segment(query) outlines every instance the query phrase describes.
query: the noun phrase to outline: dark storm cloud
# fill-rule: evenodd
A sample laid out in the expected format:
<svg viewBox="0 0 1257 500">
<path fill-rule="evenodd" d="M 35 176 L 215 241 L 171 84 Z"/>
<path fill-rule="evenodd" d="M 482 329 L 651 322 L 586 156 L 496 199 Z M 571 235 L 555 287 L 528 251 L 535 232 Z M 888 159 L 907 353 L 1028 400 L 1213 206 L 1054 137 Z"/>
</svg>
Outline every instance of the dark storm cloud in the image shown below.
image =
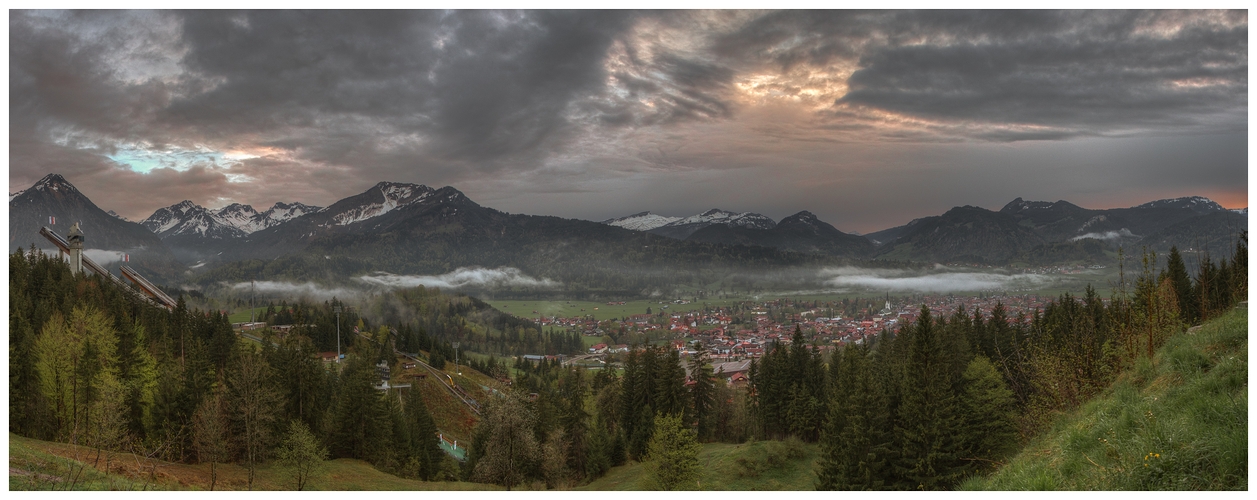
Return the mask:
<svg viewBox="0 0 1257 500">
<path fill-rule="evenodd" d="M 951 46 L 913 46 L 883 50 L 860 59 L 861 69 L 850 77 L 851 90 L 838 103 L 869 106 L 907 114 L 935 118 L 1066 126 L 1078 128 L 1185 126 L 1205 116 L 1225 112 L 1246 102 L 1247 27 L 1238 27 L 1222 33 L 1189 28 L 1167 39 L 1116 41 L 1078 34 L 1004 44 L 967 43 Z M 1175 86 L 1176 82 L 1205 84 L 1197 88 Z"/>
<path fill-rule="evenodd" d="M 277 146 L 302 152 L 319 162 L 343 162 L 347 153 L 391 158 L 375 140 L 382 136 L 415 137 L 425 152 L 470 166 L 483 166 L 505 156 L 530 154 L 567 129 L 563 111 L 573 98 L 593 92 L 603 79 L 600 63 L 608 45 L 632 16 L 611 12 L 500 12 L 478 11 L 438 12 L 334 12 L 253 11 L 249 12 L 184 13 L 184 40 L 190 49 L 183 62 L 200 78 L 218 82 L 210 92 L 174 102 L 164 114 L 167 121 L 188 123 L 211 133 L 222 130 L 267 132 L 277 128 L 304 129 L 302 133 L 270 142 Z M 406 163 L 409 154 L 395 159 Z"/>
<path fill-rule="evenodd" d="M 157 34 L 141 25 L 143 21 L 105 12 L 91 19 L 83 13 L 56 17 L 15 11 L 10 14 L 9 78 L 11 127 L 24 130 L 41 129 L 45 131 L 59 125 L 72 125 L 77 128 L 119 136 L 126 136 L 133 132 L 133 126 L 166 102 L 168 95 L 163 82 L 150 80 L 131 85 L 118 85 L 118 81 L 128 76 L 111 63 L 117 61 L 110 47 L 103 43 L 94 43 L 88 37 L 106 41 L 119 47 L 141 41 L 156 42 Z M 89 35 L 76 30 L 86 24 L 93 25 L 96 33 Z M 147 55 L 141 52 L 136 55 L 142 58 Z"/>
<path fill-rule="evenodd" d="M 881 111 L 942 122 L 1007 124 L 1054 128 L 1050 130 L 974 130 L 965 136 L 982 140 L 1053 140 L 1082 135 L 1195 126 L 1235 130 L 1246 128 L 1247 58 L 1247 12 L 1014 11 L 932 12 L 793 12 L 769 14 L 722 38 L 717 53 L 754 57 L 787 70 L 801 66 L 821 68 L 853 62 L 857 68 L 846 81 L 848 91 L 835 99 L 836 111 L 849 109 Z M 942 140 L 956 132 L 939 134 Z"/>
</svg>

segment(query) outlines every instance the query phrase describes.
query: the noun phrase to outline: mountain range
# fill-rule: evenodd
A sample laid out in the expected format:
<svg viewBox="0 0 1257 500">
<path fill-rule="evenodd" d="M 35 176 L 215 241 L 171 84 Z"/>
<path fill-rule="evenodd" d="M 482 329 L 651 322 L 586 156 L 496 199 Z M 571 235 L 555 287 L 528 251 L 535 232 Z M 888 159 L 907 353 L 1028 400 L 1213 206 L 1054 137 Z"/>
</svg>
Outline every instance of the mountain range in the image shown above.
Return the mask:
<svg viewBox="0 0 1257 500">
<path fill-rule="evenodd" d="M 1033 264 L 1104 261 L 1118 244 L 1130 247 L 1147 245 L 1160 252 L 1175 244 L 1181 249 L 1205 247 L 1224 254 L 1247 224 L 1247 210 L 1228 210 L 1203 197 L 1159 200 L 1128 208 L 1094 210 L 1063 202 L 1013 200 L 997 212 L 969 205 L 863 236 L 843 232 L 805 210 L 777 221 L 760 214 L 713 209 L 690 217 L 669 217 L 646 212 L 600 222 L 506 213 L 478 205 L 455 188 L 384 182 L 324 208 L 296 203 L 277 203 L 263 213 L 241 203 L 211 210 L 187 201 L 159 209 L 138 224 L 99 208 L 61 176 L 52 173 L 28 189 L 10 194 L 10 250 L 33 243 L 44 248 L 37 229 L 56 216 L 56 230 L 64 234 L 71 221 L 81 221 L 91 248 L 143 256 L 144 263 L 131 264 L 171 281 L 209 282 L 261 276 L 332 280 L 378 273 L 444 274 L 460 267 L 512 267 L 572 286 L 622 290 L 643 290 L 663 281 L 702 283 L 713 269 L 780 268 L 806 264 L 842 265 L 855 259 L 929 263 Z"/>
<path fill-rule="evenodd" d="M 1104 247 L 1112 248 L 1120 244 L 1130 249 L 1145 247 L 1162 254 L 1175 245 L 1181 250 L 1206 249 L 1223 253 L 1230 252 L 1239 233 L 1247 228 L 1247 212 L 1228 210 L 1205 197 L 1186 197 L 1155 201 L 1128 208 L 1102 209 L 1086 209 L 1063 200 L 1054 202 L 1013 200 L 997 212 L 977 207 L 956 207 L 941 215 L 916 219 L 904 225 L 868 234 L 867 238 L 877 245 L 873 258 L 920 261 L 950 261 L 972 263 L 1003 263 L 1011 260 L 1040 261 L 1045 252 L 1055 255 L 1048 261 L 1091 261 L 1102 259 Z"/>
</svg>

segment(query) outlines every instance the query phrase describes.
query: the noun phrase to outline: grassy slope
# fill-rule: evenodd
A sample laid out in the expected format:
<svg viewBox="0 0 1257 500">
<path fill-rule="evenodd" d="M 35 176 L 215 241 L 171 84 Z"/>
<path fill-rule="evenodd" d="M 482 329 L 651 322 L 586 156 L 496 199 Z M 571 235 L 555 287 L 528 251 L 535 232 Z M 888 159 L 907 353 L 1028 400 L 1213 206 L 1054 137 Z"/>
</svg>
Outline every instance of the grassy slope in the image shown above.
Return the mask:
<svg viewBox="0 0 1257 500">
<path fill-rule="evenodd" d="M 250 313 L 250 309 L 245 308 L 229 315 L 228 318 L 230 323 L 246 322 L 250 321 L 251 316 Z M 254 309 L 256 312 L 253 319 L 259 319 L 266 310 L 266 307 L 260 307 Z"/>
<path fill-rule="evenodd" d="M 819 453 L 819 445 L 812 444 L 761 441 L 741 444 L 704 443 L 699 459 L 703 469 L 703 474 L 695 488 L 705 490 L 813 490 L 815 478 L 814 469 Z M 613 491 L 638 490 L 645 471 L 640 463 L 631 462 L 626 465 L 613 468 L 603 477 L 577 489 Z"/>
<path fill-rule="evenodd" d="M 103 454 L 97 467 L 95 450 L 85 447 L 29 439 L 9 433 L 10 490 L 209 490 L 210 468 L 208 464 L 193 465 L 149 460 L 126 453 Z M 456 482 L 425 482 L 399 478 L 379 471 L 366 462 L 349 459 L 337 459 L 329 462 L 326 476 L 314 484 L 314 490 L 487 490 L 500 489 L 490 485 Z M 215 490 L 246 490 L 247 471 L 243 466 L 232 464 L 218 464 L 217 470 L 218 477 Z M 269 463 L 258 467 L 254 490 L 282 490 L 291 488 L 281 472 Z M 109 454 L 109 473 L 103 472 Z"/>
<path fill-rule="evenodd" d="M 1106 393 L 1058 420 L 1052 429 L 1036 438 L 1004 467 L 989 477 L 972 479 L 961 486 L 970 489 L 1023 490 L 1244 490 L 1248 488 L 1247 309 L 1237 309 L 1190 332 L 1172 337 L 1148 363 L 1146 359 L 1122 375 Z"/>
</svg>

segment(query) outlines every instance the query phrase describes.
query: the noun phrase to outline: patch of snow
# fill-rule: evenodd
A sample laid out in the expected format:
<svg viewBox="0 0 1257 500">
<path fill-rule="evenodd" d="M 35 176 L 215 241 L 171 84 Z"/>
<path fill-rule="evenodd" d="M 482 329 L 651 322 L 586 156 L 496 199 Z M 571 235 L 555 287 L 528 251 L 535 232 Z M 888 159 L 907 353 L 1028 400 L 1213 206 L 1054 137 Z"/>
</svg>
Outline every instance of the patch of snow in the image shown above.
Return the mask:
<svg viewBox="0 0 1257 500">
<path fill-rule="evenodd" d="M 772 219 L 762 215 L 750 212 L 740 213 L 735 213 L 717 209 L 711 209 L 704 213 L 689 217 L 667 224 L 671 227 L 695 224 L 715 224 L 720 223 L 735 226 L 757 229 L 772 229 L 776 224 Z"/>
<path fill-rule="evenodd" d="M 382 200 L 350 209 L 337 214 L 332 217 L 333 223 L 337 225 L 347 225 L 383 215 L 401 207 L 422 201 L 428 197 L 434 190 L 422 185 L 389 183 L 381 182 L 373 188 Z"/>
<path fill-rule="evenodd" d="M 636 231 L 645 231 L 666 225 L 676 221 L 681 220 L 681 217 L 675 217 L 658 215 L 647 211 L 624 217 L 609 219 L 600 223 Z"/>
<path fill-rule="evenodd" d="M 25 190 L 19 190 L 19 191 L 12 193 L 9 194 L 9 201 L 11 202 L 15 197 L 19 196 L 25 192 Z"/>
</svg>

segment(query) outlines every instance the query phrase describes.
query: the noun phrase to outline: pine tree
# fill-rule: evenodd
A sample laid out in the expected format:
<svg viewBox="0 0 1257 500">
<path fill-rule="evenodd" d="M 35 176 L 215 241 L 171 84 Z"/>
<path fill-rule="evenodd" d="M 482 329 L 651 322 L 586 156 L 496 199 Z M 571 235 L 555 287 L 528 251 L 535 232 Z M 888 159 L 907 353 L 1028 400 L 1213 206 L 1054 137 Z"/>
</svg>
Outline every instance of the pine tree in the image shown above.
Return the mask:
<svg viewBox="0 0 1257 500">
<path fill-rule="evenodd" d="M 837 369 L 834 394 L 821 439 L 821 458 L 819 462 L 817 490 L 883 490 L 888 484 L 891 438 L 889 412 L 883 390 L 876 378 L 870 365 L 868 349 L 863 346 L 848 346 L 840 354 L 835 354 Z"/>
<path fill-rule="evenodd" d="M 687 427 L 679 414 L 669 415 L 660 415 L 655 418 L 654 423 L 655 432 L 649 443 L 649 452 L 645 463 L 646 475 L 643 486 L 647 489 L 670 490 L 697 488 L 697 481 L 701 475 L 701 465 L 698 459 L 698 455 L 701 449 L 693 430 Z"/>
<path fill-rule="evenodd" d="M 964 465 L 957 456 L 959 445 L 956 434 L 960 427 L 953 386 L 939 333 L 928 308 L 923 306 L 916 324 L 908 333 L 908 355 L 900 376 L 901 398 L 896 419 L 895 433 L 900 452 L 894 465 L 903 486 L 912 489 L 934 490 L 946 488 L 959 479 L 964 471 Z"/>
<path fill-rule="evenodd" d="M 440 448 L 436 425 L 423 399 L 420 391 L 415 388 L 407 392 L 403 409 L 409 428 L 408 436 L 409 440 L 409 455 L 415 458 L 419 465 L 419 475 L 422 479 L 430 481 L 435 480 L 441 463 L 444 459 L 444 451 Z"/>
<path fill-rule="evenodd" d="M 972 463 L 975 469 L 991 470 L 996 463 L 1017 446 L 1016 406 L 1014 398 L 996 369 L 984 356 L 977 356 L 970 362 L 964 374 L 966 384 L 961 403 L 964 424 L 961 429 L 965 436 L 963 446 L 962 458 Z"/>
<path fill-rule="evenodd" d="M 1185 264 L 1176 246 L 1172 246 L 1168 257 L 1165 271 L 1162 275 L 1163 279 L 1168 278 L 1173 284 L 1173 288 L 1177 296 L 1178 309 L 1184 321 L 1191 324 L 1199 320 L 1202 311 L 1199 310 L 1199 301 L 1196 297 L 1192 285 L 1192 281 L 1188 274 Z"/>
<path fill-rule="evenodd" d="M 656 380 L 656 395 L 654 399 L 654 411 L 667 414 L 683 414 L 687 405 L 687 399 L 685 395 L 685 374 L 676 349 L 668 349 L 668 354 L 659 357 L 660 364 L 658 368 Z"/>
<path fill-rule="evenodd" d="M 711 367 L 707 365 L 708 358 L 706 349 L 701 343 L 697 343 L 695 355 L 690 360 L 689 369 L 694 383 L 690 387 L 690 416 L 687 420 L 694 424 L 699 441 L 710 439 L 712 432 L 712 425 L 715 385 L 712 379 Z"/>
</svg>

